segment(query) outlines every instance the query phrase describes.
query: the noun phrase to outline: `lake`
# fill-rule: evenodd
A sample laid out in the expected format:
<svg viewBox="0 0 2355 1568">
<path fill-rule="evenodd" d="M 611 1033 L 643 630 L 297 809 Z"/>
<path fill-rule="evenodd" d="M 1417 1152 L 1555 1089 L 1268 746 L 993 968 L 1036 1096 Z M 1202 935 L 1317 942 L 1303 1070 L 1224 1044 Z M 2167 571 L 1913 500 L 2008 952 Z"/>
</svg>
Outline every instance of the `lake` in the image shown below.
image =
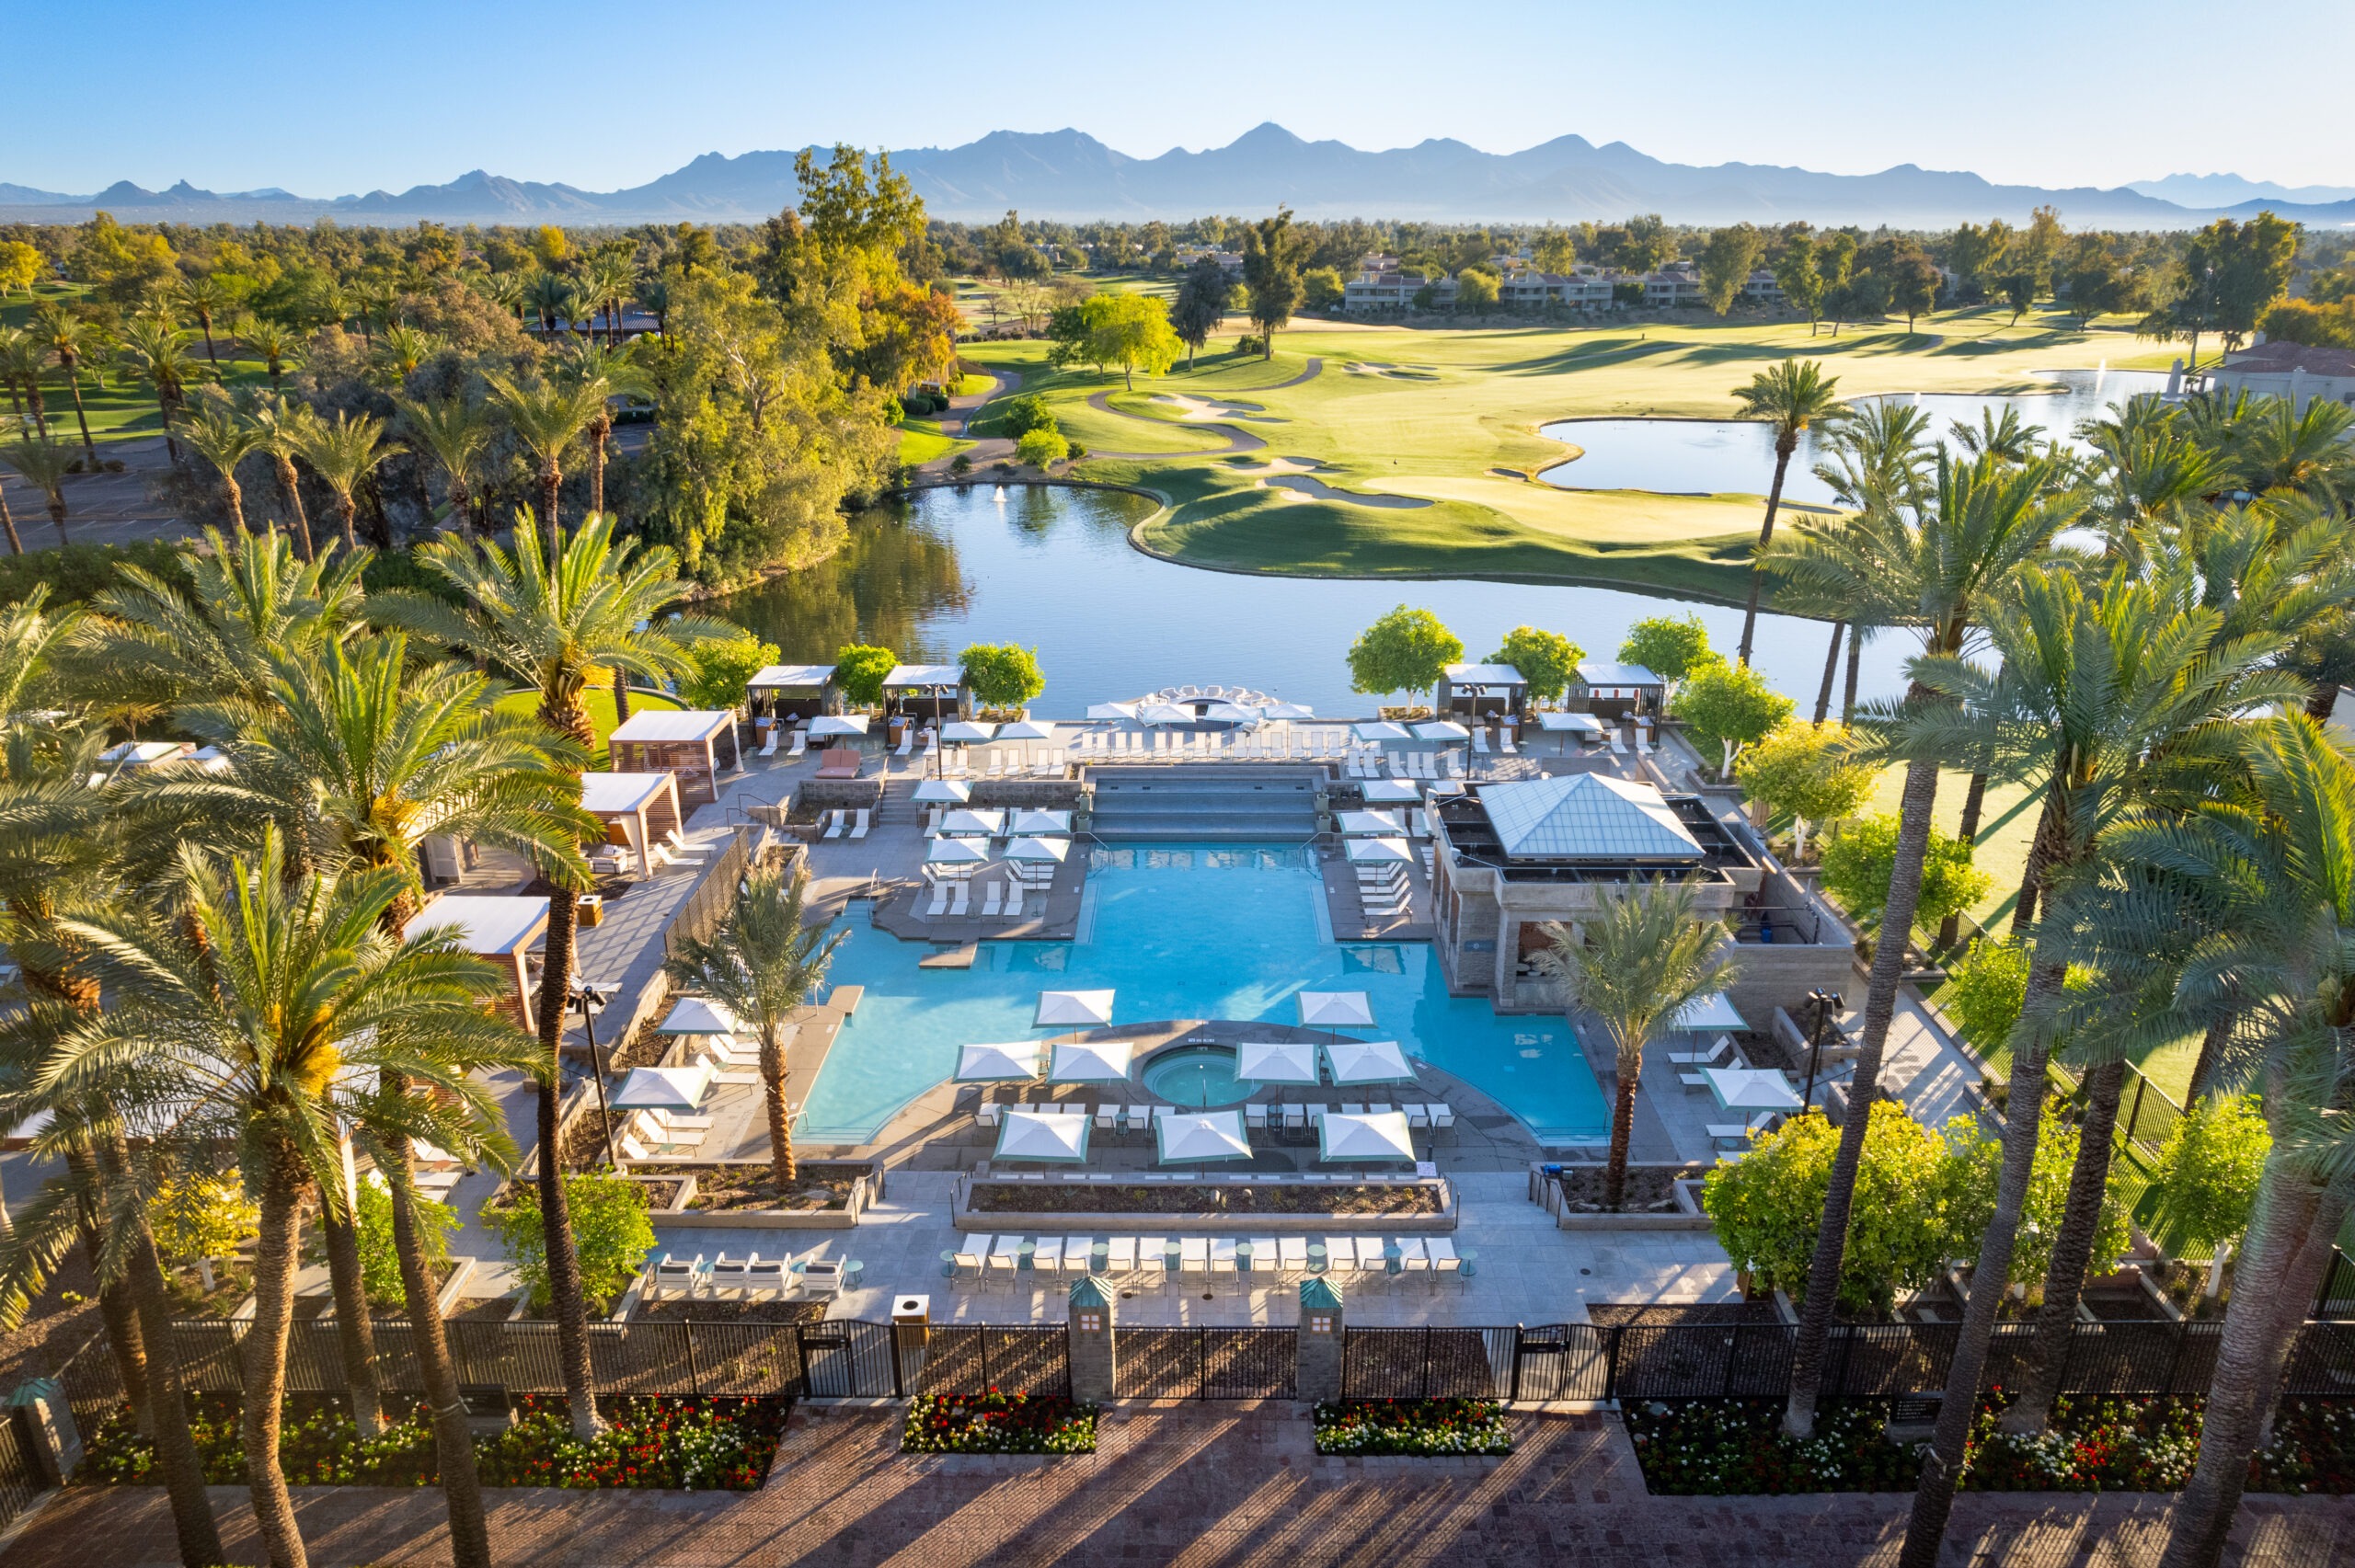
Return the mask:
<svg viewBox="0 0 2355 1568">
<path fill-rule="evenodd" d="M 1740 639 L 1740 610 L 1617 589 L 1454 580 L 1384 581 L 1247 576 L 1201 570 L 1147 556 L 1127 544 L 1128 528 L 1154 510 L 1154 502 L 1125 492 L 981 483 L 929 490 L 853 521 L 848 544 L 832 559 L 708 607 L 777 646 L 787 662 L 831 662 L 847 643 L 883 645 L 907 662 L 952 662 L 968 644 L 1014 642 L 1036 648 L 1048 685 L 1032 710 L 1041 717 L 1079 718 L 1087 706 L 1181 683 L 1244 685 L 1314 707 L 1321 716 L 1370 715 L 1378 700 L 1350 692 L 1345 651 L 1370 622 L 1402 601 L 1433 611 L 1463 641 L 1471 660 L 1492 653 L 1507 631 L 1524 623 L 1567 635 L 1592 658 L 1612 659 L 1630 624 L 1651 614 L 1696 612 L 1729 656 Z M 1762 615 L 1755 660 L 1772 682 L 1809 707 L 1821 679 L 1829 626 L 1787 616 Z M 1859 694 L 1895 695 L 1907 638 L 1867 644 Z"/>
<path fill-rule="evenodd" d="M 1737 493 L 1763 495 L 1771 482 L 1774 459 L 1772 430 L 1760 421 L 1642 418 L 1567 420 L 1543 427 L 1543 435 L 1582 448 L 1583 455 L 1541 473 L 1540 478 L 1563 488 L 1640 490 L 1680 494 Z M 2024 422 L 2080 447 L 2072 433 L 2079 421 L 2097 417 L 2135 394 L 2164 392 L 2167 378 L 2163 372 L 2065 371 L 2036 373 L 2054 385 L 2051 393 L 2006 395 L 1908 394 L 1867 400 L 1913 403 L 1932 415 L 1932 438 L 1946 438 L 1951 421 L 1976 427 L 1983 409 L 2016 407 Z M 1786 479 L 1785 498 L 1807 504 L 1832 505 L 1834 497 L 1811 470 L 1821 455 L 1814 430 L 1804 432 Z"/>
</svg>

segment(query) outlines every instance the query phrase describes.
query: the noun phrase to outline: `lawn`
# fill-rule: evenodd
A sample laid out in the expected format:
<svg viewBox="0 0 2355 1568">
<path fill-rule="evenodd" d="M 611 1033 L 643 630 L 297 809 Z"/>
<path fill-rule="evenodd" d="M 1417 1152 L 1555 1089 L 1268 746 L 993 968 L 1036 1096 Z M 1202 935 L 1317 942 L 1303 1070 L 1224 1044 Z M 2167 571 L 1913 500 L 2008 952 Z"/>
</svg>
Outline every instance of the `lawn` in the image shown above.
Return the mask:
<svg viewBox="0 0 2355 1568">
<path fill-rule="evenodd" d="M 943 434 L 936 422 L 910 419 L 900 424 L 899 459 L 903 464 L 920 465 L 969 449 L 975 443 Z"/>
<path fill-rule="evenodd" d="M 117 369 L 109 351 L 100 350 L 85 361 L 78 373 L 84 412 L 96 442 L 157 435 L 162 429 L 160 414 L 148 383 Z M 42 394 L 50 433 L 58 442 L 79 443 L 73 396 L 62 371 L 52 367 L 42 379 Z M 0 326 L 25 326 L 38 305 L 68 302 L 86 292 L 79 286 L 42 284 L 30 296 L 20 294 L 0 303 Z M 216 326 L 214 346 L 219 357 L 220 383 L 233 388 L 269 385 L 262 361 L 237 358 L 226 333 Z M 191 332 L 190 351 L 209 380 L 212 374 L 201 335 Z"/>
<path fill-rule="evenodd" d="M 618 723 L 610 685 L 600 683 L 586 692 L 586 701 L 597 738 L 597 751 L 591 763 L 592 769 L 602 770 L 608 766 L 606 742 Z M 537 694 L 527 690 L 507 693 L 497 704 L 500 711 L 529 714 L 537 710 Z M 633 713 L 655 709 L 676 709 L 684 705 L 670 698 L 655 696 L 633 690 L 630 696 Z"/>
</svg>

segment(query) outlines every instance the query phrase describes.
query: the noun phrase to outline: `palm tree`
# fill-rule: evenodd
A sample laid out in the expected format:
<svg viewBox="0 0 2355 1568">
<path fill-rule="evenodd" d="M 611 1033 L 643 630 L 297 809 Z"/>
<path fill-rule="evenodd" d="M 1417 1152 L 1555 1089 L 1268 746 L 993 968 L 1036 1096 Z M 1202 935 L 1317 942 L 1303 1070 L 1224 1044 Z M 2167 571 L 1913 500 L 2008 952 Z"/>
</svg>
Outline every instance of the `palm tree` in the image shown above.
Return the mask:
<svg viewBox="0 0 2355 1568">
<path fill-rule="evenodd" d="M 142 317 L 128 324 L 121 332 L 115 358 L 125 372 L 146 381 L 155 392 L 171 463 L 177 468 L 181 460 L 174 431 L 174 418 L 185 405 L 187 389 L 199 370 L 188 351 L 188 334 L 153 318 Z"/>
<path fill-rule="evenodd" d="M 5 492 L 0 490 L 0 528 L 5 528 L 12 555 L 22 555 L 24 552 L 21 541 L 16 526 L 12 512 L 6 502 Z"/>
<path fill-rule="evenodd" d="M 806 876 L 797 876 L 788 883 L 781 867 L 754 872 L 741 886 L 729 919 L 709 940 L 683 942 L 664 967 L 674 983 L 708 994 L 759 1031 L 772 1152 L 772 1179 L 780 1200 L 790 1192 L 797 1175 L 785 1088 L 785 1032 L 787 1022 L 822 979 L 845 933 L 828 933 L 825 923 L 804 923 Z"/>
<path fill-rule="evenodd" d="M 1802 433 L 1810 427 L 1837 420 L 1844 409 L 1835 395 L 1836 379 L 1824 376 L 1820 362 L 1786 360 L 1771 370 L 1758 372 L 1747 386 L 1736 389 L 1732 395 L 1742 406 L 1746 417 L 1768 422 L 1774 429 L 1776 463 L 1756 551 L 1762 555 L 1772 542 L 1777 510 L 1788 465 Z M 1752 654 L 1761 581 L 1761 568 L 1754 562 L 1739 651 L 1739 662 L 1747 667 Z"/>
<path fill-rule="evenodd" d="M 619 316 L 636 283 L 636 269 L 630 256 L 626 251 L 603 253 L 590 258 L 581 269 L 578 280 L 580 292 L 583 299 L 604 315 L 608 347 L 619 347 Z"/>
<path fill-rule="evenodd" d="M 2349 432 L 2355 424 L 2355 408 L 2320 396 L 2312 396 L 2302 413 L 2293 411 L 2289 397 L 2264 398 L 2254 415 L 2236 429 L 2236 465 L 2248 488 L 2261 494 L 2280 490 L 2292 490 L 2334 507 L 2355 498 L 2355 446 L 2350 446 Z"/>
<path fill-rule="evenodd" d="M 2023 463 L 2037 452 L 2037 438 L 2042 433 L 2040 428 L 2026 425 L 2016 406 L 2005 405 L 1999 416 L 1993 406 L 1982 406 L 1976 426 L 1959 420 L 1949 420 L 1949 438 L 1959 452 L 1970 457 L 1991 456 L 2008 464 Z"/>
<path fill-rule="evenodd" d="M 314 288 L 309 300 L 310 308 L 321 325 L 340 327 L 353 314 L 353 302 L 350 291 L 340 280 L 328 276 Z"/>
<path fill-rule="evenodd" d="M 1901 1562 L 1907 1568 L 1934 1568 L 1946 1528 L 2032 1177 L 2056 1015 L 2077 936 L 2073 895 L 2082 884 L 2090 901 L 2101 838 L 2133 804 L 2151 799 L 2189 758 L 2228 736 L 2232 719 L 2296 689 L 2294 681 L 2263 669 L 2278 639 L 2220 639 L 2222 618 L 2213 609 L 2184 606 L 2167 585 L 2143 582 L 2120 568 L 2090 594 L 2076 570 L 2067 565 L 2023 570 L 2012 603 L 1991 618 L 2005 666 L 1993 677 L 1951 655 L 1917 660 L 1914 676 L 1947 700 L 1920 705 L 1897 721 L 1895 748 L 1935 762 L 1960 732 L 1993 727 L 2040 782 L 2051 830 L 2051 875 L 2059 905 L 2038 930 L 2022 1013 L 2013 1031 L 2005 1149 L 1993 1215 L 1981 1238 L 1935 1436 L 1925 1456 Z M 2030 1381 L 2048 1405 L 2069 1330 L 2099 1215 L 2110 1139 L 2088 1127 L 2051 1266 L 2067 1288 L 2066 1319 L 2039 1322 L 2038 1359 L 2055 1358 Z"/>
<path fill-rule="evenodd" d="M 667 321 L 672 303 L 668 280 L 657 276 L 636 286 L 635 293 L 639 302 L 655 319 L 657 336 L 668 343 Z"/>
<path fill-rule="evenodd" d="M 206 346 L 208 360 L 217 374 L 219 362 L 212 331 L 216 318 L 225 318 L 235 306 L 235 297 L 210 273 L 183 280 L 176 292 L 178 303 L 199 320 Z"/>
<path fill-rule="evenodd" d="M 415 447 L 431 455 L 444 472 L 447 480 L 449 514 L 463 532 L 475 524 L 473 505 L 477 475 L 491 441 L 495 428 L 481 406 L 459 395 L 431 402 L 394 398 Z"/>
<path fill-rule="evenodd" d="M 302 454 L 337 498 L 339 520 L 347 549 L 359 548 L 355 527 L 357 488 L 393 452 L 382 442 L 385 424 L 378 418 L 339 411 L 333 423 L 315 419 L 303 431 L 300 442 Z"/>
<path fill-rule="evenodd" d="M 565 452 L 604 411 L 605 385 L 602 380 L 537 380 L 521 383 L 494 372 L 484 376 L 512 432 L 537 458 L 542 506 L 550 532 L 550 555 L 560 554 L 557 510 Z"/>
<path fill-rule="evenodd" d="M 248 315 L 239 324 L 238 336 L 249 350 L 263 361 L 274 391 L 282 392 L 282 378 L 287 369 L 298 367 L 303 358 L 303 341 L 300 336 L 277 322 L 256 315 Z"/>
<path fill-rule="evenodd" d="M 236 475 L 236 467 L 248 456 L 265 446 L 264 431 L 217 395 L 198 398 L 182 433 L 190 447 L 215 468 L 222 480 L 224 496 L 235 531 L 241 533 L 247 531 L 242 488 Z"/>
<path fill-rule="evenodd" d="M 361 283 L 352 292 L 364 342 L 372 350 L 374 345 L 374 331 L 388 328 L 394 324 L 399 300 L 398 291 L 389 281 L 373 280 Z"/>
<path fill-rule="evenodd" d="M 558 376 L 578 387 L 601 389 L 584 430 L 594 456 L 591 471 L 592 511 L 604 511 L 604 475 L 607 449 L 614 423 L 610 399 L 624 395 L 652 395 L 654 383 L 626 349 L 613 349 L 584 341 L 560 367 Z"/>
<path fill-rule="evenodd" d="M 293 524 L 293 537 L 305 562 L 315 558 L 316 548 L 300 490 L 300 477 L 293 461 L 295 455 L 305 452 L 320 424 L 310 405 L 274 396 L 258 402 L 252 410 L 252 422 L 261 437 L 258 448 L 271 458 L 281 497 Z"/>
<path fill-rule="evenodd" d="M 1563 984 L 1567 1015 L 1582 1010 L 1595 1018 L 1614 1047 L 1616 1077 L 1604 1203 L 1612 1212 L 1620 1209 L 1644 1048 L 1690 1005 L 1722 992 L 1731 981 L 1736 966 L 1724 923 L 1698 912 L 1698 887 L 1691 882 L 1637 884 L 1621 896 L 1602 895 L 1595 913 L 1574 923 L 1546 922 L 1551 945 L 1532 955 L 1534 968 Z"/>
<path fill-rule="evenodd" d="M 32 335 L 24 328 L 0 325 L 0 382 L 5 382 L 17 419 L 21 422 L 29 417 L 39 434 L 47 438 L 44 408 L 39 384 L 40 372 L 45 366 L 45 356 Z"/>
<path fill-rule="evenodd" d="M 488 298 L 511 313 L 520 322 L 527 301 L 528 286 L 524 274 L 513 272 L 492 272 L 475 278 L 475 286 Z"/>
<path fill-rule="evenodd" d="M 559 325 L 569 323 L 576 308 L 574 292 L 569 282 L 559 273 L 541 269 L 531 276 L 526 300 L 541 323 L 544 333 L 553 338 Z"/>
<path fill-rule="evenodd" d="M 49 514 L 57 531 L 61 546 L 71 544 L 66 526 L 67 508 L 63 486 L 75 461 L 69 452 L 44 438 L 28 437 L 0 446 L 0 464 L 6 464 L 43 495 Z"/>
<path fill-rule="evenodd" d="M 77 372 L 95 339 L 95 328 L 54 306 L 43 309 L 33 317 L 35 336 L 43 353 L 55 361 L 64 372 L 74 402 L 88 471 L 97 472 L 98 462 L 88 426 Z"/>
<path fill-rule="evenodd" d="M 374 349 L 376 362 L 391 391 L 397 393 L 404 389 L 410 376 L 440 349 L 441 342 L 433 335 L 404 324 L 396 324 L 386 327 Z"/>
<path fill-rule="evenodd" d="M 1989 457 L 1960 464 L 1941 451 L 1933 482 L 1917 497 L 1875 495 L 1862 513 L 1834 528 L 1805 522 L 1763 556 L 1763 565 L 1785 581 L 1779 594 L 1797 612 L 1825 614 L 1862 625 L 1910 627 L 1921 637 L 1925 656 L 1959 656 L 1971 629 L 2019 567 L 2039 555 L 2085 507 L 2082 496 L 2057 486 L 2061 472 L 2048 457 L 2008 467 Z M 1810 1436 L 1863 1141 L 1918 901 L 1937 785 L 1937 761 L 1920 757 L 1906 763 L 1890 887 L 1869 972 L 1847 1117 L 1832 1169 L 1794 1358 L 1786 1428 L 1795 1437 Z M 1943 697 L 1916 680 L 1895 712 L 1878 715 L 1882 723 Z"/>
<path fill-rule="evenodd" d="M 557 555 L 544 555 L 534 518 L 523 508 L 518 513 L 511 555 L 493 544 L 450 536 L 425 542 L 415 554 L 457 593 L 464 610 L 425 594 L 396 590 L 379 595 L 370 604 L 375 618 L 427 635 L 538 693 L 538 718 L 548 729 L 591 750 L 596 735 L 582 696 L 592 672 L 603 667 L 652 679 L 684 672 L 687 641 L 732 635 L 729 629 L 693 616 L 656 620 L 688 592 L 667 547 L 638 551 L 614 536 L 610 519 L 594 515 L 569 538 L 555 529 Z M 552 899 L 535 1014 L 548 1074 L 538 1093 L 538 1184 L 561 1356 L 574 1430 L 585 1436 L 597 1430 L 582 1295 L 562 1181 L 554 1071 L 571 1001 L 576 902 L 566 891 L 577 884 L 572 867 L 542 863 L 559 890 Z"/>
</svg>

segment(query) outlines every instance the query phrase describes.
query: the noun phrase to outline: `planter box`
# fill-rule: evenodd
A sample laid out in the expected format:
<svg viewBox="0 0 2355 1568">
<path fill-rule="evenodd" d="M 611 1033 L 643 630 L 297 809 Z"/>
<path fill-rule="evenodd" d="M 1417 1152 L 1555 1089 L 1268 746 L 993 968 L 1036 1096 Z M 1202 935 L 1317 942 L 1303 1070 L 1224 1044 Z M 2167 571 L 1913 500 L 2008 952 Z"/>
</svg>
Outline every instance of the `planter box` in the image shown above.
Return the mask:
<svg viewBox="0 0 2355 1568">
<path fill-rule="evenodd" d="M 1024 1230 L 1091 1232 L 1117 1226 L 1121 1230 L 1225 1235 L 1323 1235 L 1375 1226 L 1390 1234 L 1445 1234 L 1457 1230 L 1460 1209 L 1453 1185 L 1442 1180 L 1436 1184 L 1442 1206 L 1437 1213 L 1272 1213 L 1269 1214 L 1189 1213 L 1125 1209 L 1085 1210 L 1014 1210 L 974 1207 L 971 1195 L 976 1185 L 1036 1189 L 1045 1184 L 1013 1183 L 960 1178 L 953 1197 L 951 1222 L 961 1232 Z M 1302 1191 L 1319 1191 L 1322 1184 L 1297 1184 Z"/>
<path fill-rule="evenodd" d="M 1634 1230 L 1705 1231 L 1712 1229 L 1710 1220 L 1700 1208 L 1695 1196 L 1683 1190 L 1689 1183 L 1681 1180 L 1675 1186 L 1678 1207 L 1675 1212 L 1591 1213 L 1570 1210 L 1566 1207 L 1560 1184 L 1546 1173 L 1541 1162 L 1532 1162 L 1529 1168 L 1529 1197 L 1555 1217 L 1557 1229 L 1568 1230 Z M 1629 1163 L 1630 1173 L 1639 1170 L 1687 1170 L 1686 1164 L 1660 1165 Z"/>
<path fill-rule="evenodd" d="M 651 1211 L 649 1218 L 659 1236 L 666 1230 L 706 1229 L 849 1230 L 857 1226 L 866 1207 L 880 1197 L 880 1173 L 871 1166 L 868 1173 L 855 1180 L 846 1207 L 836 1209 L 749 1209 L 708 1210 L 689 1207 L 699 1185 L 694 1173 L 686 1173 L 680 1190 L 670 1207 Z M 767 1161 L 719 1162 L 706 1161 L 679 1161 L 681 1165 L 750 1165 L 766 1167 Z M 634 1171 L 661 1176 L 661 1162 L 632 1162 Z"/>
</svg>

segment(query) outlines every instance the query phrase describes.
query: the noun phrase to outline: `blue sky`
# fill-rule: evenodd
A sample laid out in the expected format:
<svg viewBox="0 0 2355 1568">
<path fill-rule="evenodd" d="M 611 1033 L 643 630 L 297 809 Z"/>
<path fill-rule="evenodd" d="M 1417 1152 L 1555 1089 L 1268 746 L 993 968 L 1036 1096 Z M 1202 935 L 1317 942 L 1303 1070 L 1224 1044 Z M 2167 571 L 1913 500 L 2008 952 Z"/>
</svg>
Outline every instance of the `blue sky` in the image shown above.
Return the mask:
<svg viewBox="0 0 2355 1568">
<path fill-rule="evenodd" d="M 2355 186 L 2355 141 L 2338 124 L 2355 48 L 2355 6 L 2343 0 L 2147 1 L 1994 0 L 1934 7 L 1827 0 L 1804 7 L 1691 0 L 1679 5 L 1494 0 L 1465 6 L 1180 0 L 1149 7 L 1041 0 L 994 5 L 643 0 L 410 0 L 373 6 L 332 0 L 0 0 L 0 31 L 11 56 L 0 180 L 79 192 L 121 178 L 228 189 L 276 185 L 318 196 L 446 180 L 472 167 L 603 189 L 641 182 L 701 154 L 846 141 L 865 146 L 955 144 L 994 129 L 1081 129 L 1132 155 L 1220 144 L 1263 120 L 1372 148 L 1445 135 L 1504 152 L 1569 132 L 1683 162 L 1750 161 L 1859 173 L 1907 162 L 2038 185 L 2113 184 L 2182 171 Z"/>
</svg>

